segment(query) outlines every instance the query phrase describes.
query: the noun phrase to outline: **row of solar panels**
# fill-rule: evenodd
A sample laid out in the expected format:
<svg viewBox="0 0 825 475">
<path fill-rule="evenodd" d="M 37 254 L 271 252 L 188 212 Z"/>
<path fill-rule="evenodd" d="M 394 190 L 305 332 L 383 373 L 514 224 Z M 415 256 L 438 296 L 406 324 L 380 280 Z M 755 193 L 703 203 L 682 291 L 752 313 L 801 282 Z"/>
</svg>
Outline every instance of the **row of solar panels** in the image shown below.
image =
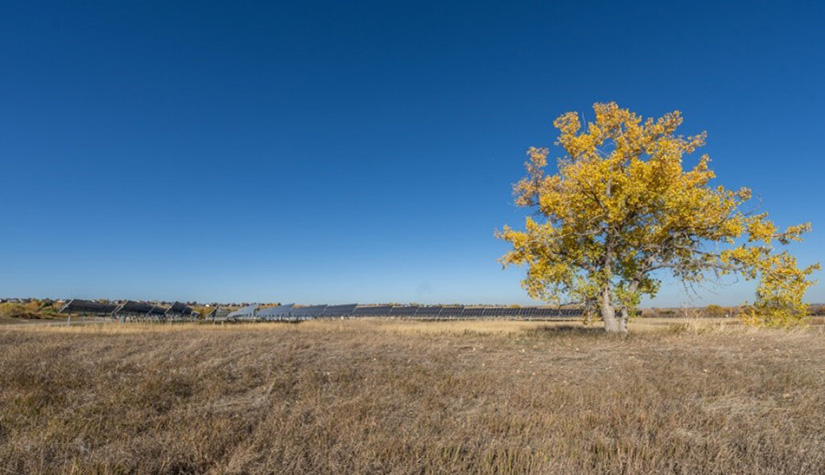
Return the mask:
<svg viewBox="0 0 825 475">
<path fill-rule="evenodd" d="M 86 300 L 72 299 L 61 308 L 61 313 L 74 314 L 112 315 L 133 316 L 152 316 L 156 317 L 175 316 L 180 316 L 182 317 L 191 316 L 194 312 L 188 305 L 176 301 L 171 307 L 164 307 L 145 302 L 129 301 L 120 304 L 102 303 Z"/>
<path fill-rule="evenodd" d="M 229 314 L 227 318 L 233 320 L 295 320 L 331 317 L 373 317 L 386 316 L 436 318 L 521 317 L 539 318 L 558 317 L 575 317 L 582 316 L 582 309 L 567 309 L 544 307 L 476 307 L 454 306 L 373 306 L 353 304 L 341 305 L 320 305 L 297 307 L 293 304 L 283 305 L 275 307 L 260 307 L 257 303 L 242 308 Z"/>
</svg>

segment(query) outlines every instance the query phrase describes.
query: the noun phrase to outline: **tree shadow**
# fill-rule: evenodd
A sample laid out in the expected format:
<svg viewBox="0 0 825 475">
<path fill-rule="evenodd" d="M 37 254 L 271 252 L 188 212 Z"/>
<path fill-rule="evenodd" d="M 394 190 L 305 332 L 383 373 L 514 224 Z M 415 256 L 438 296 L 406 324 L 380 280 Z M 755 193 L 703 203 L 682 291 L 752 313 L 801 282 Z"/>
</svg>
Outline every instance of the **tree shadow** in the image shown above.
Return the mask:
<svg viewBox="0 0 825 475">
<path fill-rule="evenodd" d="M 570 325 L 548 325 L 544 326 L 541 326 L 531 331 L 538 335 L 551 335 L 555 334 L 562 335 L 604 335 L 605 333 L 604 329 L 599 327 L 589 327 Z"/>
</svg>

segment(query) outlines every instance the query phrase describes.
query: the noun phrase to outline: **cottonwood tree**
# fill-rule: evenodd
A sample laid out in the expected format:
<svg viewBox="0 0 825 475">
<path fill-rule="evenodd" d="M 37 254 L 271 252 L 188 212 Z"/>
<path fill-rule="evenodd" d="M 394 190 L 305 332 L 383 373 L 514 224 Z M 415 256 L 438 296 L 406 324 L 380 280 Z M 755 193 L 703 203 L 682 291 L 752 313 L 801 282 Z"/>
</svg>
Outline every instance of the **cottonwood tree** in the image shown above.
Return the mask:
<svg viewBox="0 0 825 475">
<path fill-rule="evenodd" d="M 710 157 L 703 154 L 689 170 L 682 161 L 705 143 L 706 133 L 688 137 L 675 134 L 683 119 L 677 110 L 656 120 L 643 118 L 612 103 L 594 105 L 595 120 L 583 129 L 577 113 L 565 113 L 553 123 L 561 131 L 557 143 L 567 154 L 557 161 L 558 174 L 547 174 L 548 148 L 529 148 L 526 177 L 514 185 L 515 204 L 535 209 L 535 218 L 527 217 L 524 232 L 505 226 L 497 235 L 511 244 L 513 249 L 500 259 L 503 265 L 524 264 L 528 267 L 523 286 L 530 296 L 552 302 L 569 299 L 598 310 L 607 332 L 627 333 L 628 317 L 644 296 L 655 296 L 665 272 L 690 285 L 731 273 L 758 281 L 755 303 L 744 313 L 747 323 L 782 326 L 801 322 L 807 315 L 803 295 L 812 282 L 809 277 L 818 264 L 800 270 L 794 257 L 779 248 L 810 230 L 809 222 L 780 231 L 764 213 L 745 213 L 743 206 L 752 196 L 747 187 L 734 191 L 709 184 L 715 175 L 709 168 Z"/>
</svg>

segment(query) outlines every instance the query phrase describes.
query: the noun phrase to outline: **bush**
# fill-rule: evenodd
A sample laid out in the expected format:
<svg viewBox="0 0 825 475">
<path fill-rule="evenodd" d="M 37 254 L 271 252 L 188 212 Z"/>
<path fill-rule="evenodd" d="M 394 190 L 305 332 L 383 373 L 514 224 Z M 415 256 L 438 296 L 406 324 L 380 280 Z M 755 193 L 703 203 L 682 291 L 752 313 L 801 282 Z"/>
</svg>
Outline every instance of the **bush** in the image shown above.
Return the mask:
<svg viewBox="0 0 825 475">
<path fill-rule="evenodd" d="M 41 314 L 38 312 L 24 305 L 15 303 L 4 303 L 0 305 L 0 318 L 12 318 L 33 319 L 37 319 L 41 318 Z"/>
</svg>

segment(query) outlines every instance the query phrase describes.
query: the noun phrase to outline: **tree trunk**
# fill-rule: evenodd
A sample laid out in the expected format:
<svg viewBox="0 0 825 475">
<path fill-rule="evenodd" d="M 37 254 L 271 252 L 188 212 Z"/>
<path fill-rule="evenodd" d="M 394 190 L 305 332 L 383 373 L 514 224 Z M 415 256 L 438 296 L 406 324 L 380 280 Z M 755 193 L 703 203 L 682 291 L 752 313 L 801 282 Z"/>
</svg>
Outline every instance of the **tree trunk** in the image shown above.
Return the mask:
<svg viewBox="0 0 825 475">
<path fill-rule="evenodd" d="M 615 308 L 611 299 L 609 287 L 605 287 L 602 291 L 600 296 L 601 312 L 606 332 L 611 333 L 617 333 L 621 332 L 621 326 L 618 318 L 616 317 Z"/>
<path fill-rule="evenodd" d="M 602 288 L 600 297 L 601 311 L 605 327 L 605 331 L 609 333 L 626 334 L 627 330 L 626 326 L 616 315 L 616 309 L 611 297 L 610 287 L 610 283 L 612 275 L 613 255 L 612 237 L 608 231 L 605 240 L 605 253 L 604 262 L 605 280 Z M 610 183 L 608 183 L 607 194 L 610 195 Z"/>
<path fill-rule="evenodd" d="M 628 326 L 629 318 L 628 309 L 625 305 L 621 309 L 619 321 L 619 333 L 626 335 L 628 332 Z"/>
</svg>

